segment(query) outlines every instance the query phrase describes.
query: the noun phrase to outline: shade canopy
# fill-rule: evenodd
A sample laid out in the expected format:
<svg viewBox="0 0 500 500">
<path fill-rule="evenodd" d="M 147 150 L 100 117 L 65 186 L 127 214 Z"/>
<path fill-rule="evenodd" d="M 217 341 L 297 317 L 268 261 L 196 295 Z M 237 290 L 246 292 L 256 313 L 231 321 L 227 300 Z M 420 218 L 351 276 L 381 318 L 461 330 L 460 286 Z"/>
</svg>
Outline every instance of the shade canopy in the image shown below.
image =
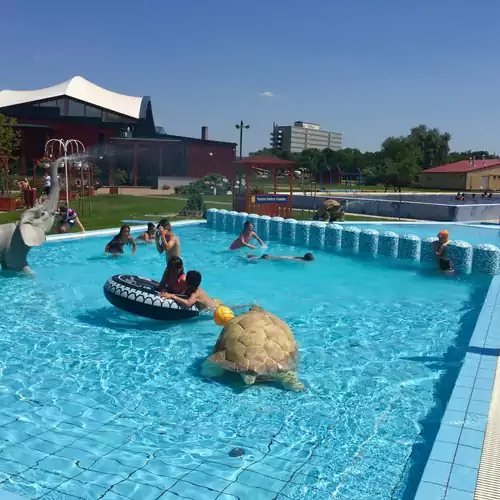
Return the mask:
<svg viewBox="0 0 500 500">
<path fill-rule="evenodd" d="M 280 158 L 270 156 L 260 155 L 238 159 L 233 163 L 244 166 L 267 167 L 283 168 L 287 168 L 294 167 L 297 162 L 289 160 L 284 160 Z"/>
</svg>

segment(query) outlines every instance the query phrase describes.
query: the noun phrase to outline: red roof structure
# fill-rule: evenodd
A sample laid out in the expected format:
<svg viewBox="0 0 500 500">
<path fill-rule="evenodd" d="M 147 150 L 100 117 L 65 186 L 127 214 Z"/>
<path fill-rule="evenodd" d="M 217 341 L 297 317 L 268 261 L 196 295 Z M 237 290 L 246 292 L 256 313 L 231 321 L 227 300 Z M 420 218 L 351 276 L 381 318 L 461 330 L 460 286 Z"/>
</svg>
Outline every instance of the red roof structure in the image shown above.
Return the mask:
<svg viewBox="0 0 500 500">
<path fill-rule="evenodd" d="M 285 160 L 276 157 L 261 155 L 256 155 L 243 158 L 236 160 L 234 163 L 247 166 L 275 167 L 279 168 L 281 167 L 285 168 L 294 166 L 296 163 L 295 161 Z"/>
<path fill-rule="evenodd" d="M 500 159 L 489 159 L 487 160 L 475 160 L 474 163 L 469 160 L 463 160 L 456 162 L 435 167 L 424 170 L 423 173 L 467 173 L 484 169 L 491 168 L 496 166 L 500 166 Z"/>
</svg>

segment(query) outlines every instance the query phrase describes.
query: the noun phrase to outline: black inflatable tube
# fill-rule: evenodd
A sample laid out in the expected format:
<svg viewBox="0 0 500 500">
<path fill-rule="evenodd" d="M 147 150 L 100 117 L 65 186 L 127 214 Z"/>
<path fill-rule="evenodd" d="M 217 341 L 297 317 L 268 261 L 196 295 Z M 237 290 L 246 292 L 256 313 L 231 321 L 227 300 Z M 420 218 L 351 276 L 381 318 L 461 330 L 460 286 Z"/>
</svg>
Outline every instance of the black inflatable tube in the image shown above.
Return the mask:
<svg viewBox="0 0 500 500">
<path fill-rule="evenodd" d="M 131 275 L 115 275 L 107 280 L 104 286 L 104 294 L 107 300 L 114 306 L 122 310 L 144 317 L 157 320 L 168 321 L 176 321 L 189 319 L 197 316 L 201 312 L 195 304 L 189 308 L 184 308 L 171 299 L 163 299 L 158 294 L 158 282 L 150 279 Z"/>
</svg>

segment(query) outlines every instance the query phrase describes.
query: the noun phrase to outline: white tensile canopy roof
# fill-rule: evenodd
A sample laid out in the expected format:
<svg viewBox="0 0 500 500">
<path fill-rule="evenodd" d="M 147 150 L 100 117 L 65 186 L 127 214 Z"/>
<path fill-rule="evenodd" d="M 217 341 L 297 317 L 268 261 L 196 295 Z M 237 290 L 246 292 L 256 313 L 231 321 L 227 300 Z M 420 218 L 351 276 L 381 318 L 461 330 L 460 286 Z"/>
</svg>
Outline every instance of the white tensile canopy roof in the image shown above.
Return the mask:
<svg viewBox="0 0 500 500">
<path fill-rule="evenodd" d="M 150 101 L 150 97 L 138 97 L 125 95 L 110 91 L 96 85 L 82 77 L 76 76 L 67 81 L 54 86 L 38 90 L 26 91 L 18 91 L 6 90 L 0 91 L 0 109 L 11 106 L 44 100 L 53 99 L 64 96 L 71 98 L 123 115 L 136 119 L 145 118 L 148 105 Z"/>
</svg>

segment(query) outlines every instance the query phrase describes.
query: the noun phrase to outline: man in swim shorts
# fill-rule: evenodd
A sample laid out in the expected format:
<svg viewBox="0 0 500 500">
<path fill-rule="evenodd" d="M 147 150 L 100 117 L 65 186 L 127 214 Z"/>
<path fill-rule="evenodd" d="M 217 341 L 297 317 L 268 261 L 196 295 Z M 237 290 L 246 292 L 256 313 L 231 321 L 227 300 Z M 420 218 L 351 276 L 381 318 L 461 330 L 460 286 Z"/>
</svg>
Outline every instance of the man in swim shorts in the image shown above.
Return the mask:
<svg viewBox="0 0 500 500">
<path fill-rule="evenodd" d="M 171 257 L 181 257 L 181 250 L 180 239 L 173 233 L 171 224 L 168 220 L 164 219 L 158 223 L 155 239 L 157 249 L 160 254 L 166 252 L 167 262 L 169 261 Z"/>
</svg>

